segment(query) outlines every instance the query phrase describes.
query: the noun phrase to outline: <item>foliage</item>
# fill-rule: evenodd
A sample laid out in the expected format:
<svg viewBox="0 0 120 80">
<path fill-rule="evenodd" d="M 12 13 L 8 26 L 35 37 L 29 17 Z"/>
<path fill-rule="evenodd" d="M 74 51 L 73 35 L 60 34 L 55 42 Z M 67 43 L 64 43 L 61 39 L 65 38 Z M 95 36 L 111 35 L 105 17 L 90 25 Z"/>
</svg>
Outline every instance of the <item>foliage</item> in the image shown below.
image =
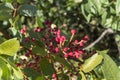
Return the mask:
<svg viewBox="0 0 120 80">
<path fill-rule="evenodd" d="M 120 0 L 0 0 L 0 58 L 0 80 L 119 80 L 120 70 L 118 67 L 120 66 L 119 59 L 119 47 L 120 49 L 119 42 L 120 38 L 119 34 L 120 26 L 119 22 L 120 20 Z M 106 40 L 104 38 L 97 44 L 89 49 L 85 49 L 89 44 L 94 42 L 100 35 L 105 29 L 110 28 L 114 31 L 114 33 L 105 35 Z M 101 49 L 103 51 L 97 51 Z M 109 49 L 108 51 L 105 49 Z"/>
</svg>

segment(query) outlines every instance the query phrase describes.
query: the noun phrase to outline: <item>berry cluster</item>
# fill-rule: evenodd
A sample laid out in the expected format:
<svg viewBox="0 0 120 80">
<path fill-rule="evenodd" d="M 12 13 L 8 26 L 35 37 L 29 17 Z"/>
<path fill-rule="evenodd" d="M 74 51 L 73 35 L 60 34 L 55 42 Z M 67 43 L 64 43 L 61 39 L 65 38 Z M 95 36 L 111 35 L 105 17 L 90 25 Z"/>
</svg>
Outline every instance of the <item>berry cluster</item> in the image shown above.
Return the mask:
<svg viewBox="0 0 120 80">
<path fill-rule="evenodd" d="M 68 39 L 65 34 L 63 34 L 61 30 L 56 27 L 56 25 L 52 24 L 50 24 L 52 23 L 48 21 L 44 24 L 46 24 L 46 27 L 43 28 L 37 27 L 33 30 L 34 34 L 38 35 L 38 38 L 34 37 L 35 36 L 31 37 L 27 31 L 27 27 L 25 26 L 22 28 L 20 32 L 22 33 L 25 38 L 23 41 L 28 44 L 29 42 L 30 46 L 24 49 L 27 49 L 26 53 L 23 56 L 27 58 L 21 59 L 23 60 L 19 63 L 15 65 L 19 66 L 23 68 L 28 67 L 29 67 L 34 69 L 38 71 L 39 69 L 40 71 L 40 66 L 38 65 L 40 62 L 41 58 L 47 57 L 47 58 L 52 55 L 56 55 L 63 56 L 61 57 L 65 59 L 65 60 L 74 59 L 78 59 L 83 57 L 81 56 L 84 52 L 83 48 L 88 40 L 89 40 L 89 37 L 87 35 L 82 38 L 81 40 L 77 39 L 75 39 L 75 38 L 77 31 L 75 29 L 71 29 L 70 35 L 71 35 Z M 46 56 L 42 56 L 42 57 L 40 55 L 36 55 L 36 53 L 33 54 L 33 49 L 35 45 L 36 47 L 36 42 L 38 41 L 39 43 L 39 41 L 43 43 L 44 45 L 44 49 L 47 54 L 46 55 Z M 57 73 L 53 73 L 52 78 L 54 80 L 58 80 L 57 77 Z M 59 68 L 63 69 L 64 65 L 65 64 L 61 64 L 62 66 L 62 67 L 60 66 Z M 58 61 L 52 60 L 53 61 L 52 65 L 53 64 Z M 56 69 L 58 68 L 54 67 L 52 68 Z M 71 75 L 73 74 L 69 75 L 69 76 L 73 76 Z M 74 65 L 73 68 L 75 68 Z M 39 45 L 38 43 L 37 45 Z M 23 45 L 24 47 L 24 44 Z"/>
<path fill-rule="evenodd" d="M 88 40 L 89 39 L 87 35 L 81 40 L 80 41 L 76 39 L 77 40 L 73 40 L 74 35 L 75 37 L 76 31 L 77 30 L 73 29 L 71 31 L 71 35 L 70 39 L 67 39 L 65 35 L 62 35 L 61 30 L 56 28 L 56 26 L 51 28 L 50 27 L 45 29 L 45 32 L 50 32 L 48 33 L 46 33 L 43 39 L 42 38 L 42 42 L 45 42 L 46 49 L 50 52 L 48 53 L 54 53 L 58 54 L 62 52 L 62 54 L 63 54 L 65 58 L 71 57 L 75 58 L 79 58 L 80 56 L 84 51 L 82 49 Z"/>
<path fill-rule="evenodd" d="M 79 41 L 80 40 L 75 39 L 74 41 L 74 36 L 76 35 L 77 31 L 74 29 L 71 30 L 71 37 L 69 39 L 65 37 L 67 36 L 63 35 L 62 34 L 61 30 L 56 27 L 57 26 L 50 23 L 51 22 L 46 22 L 46 25 L 49 27 L 45 28 L 47 27 L 43 28 L 37 27 L 34 29 L 34 33 L 38 33 L 40 34 L 44 33 L 44 36 L 41 37 L 40 35 L 40 39 L 32 38 L 30 36 L 26 37 L 24 41 L 27 42 L 29 42 L 31 40 L 32 42 L 36 42 L 34 41 L 39 40 L 45 44 L 45 47 L 48 53 L 55 54 L 60 54 L 64 56 L 64 58 L 70 58 L 68 57 L 75 58 L 80 58 L 80 56 L 84 53 L 84 49 L 83 51 L 82 49 L 88 40 L 89 39 L 87 35 L 83 37 L 83 39 Z M 24 35 L 26 35 L 26 31 L 27 29 L 25 25 L 21 30 L 21 33 Z M 29 57 L 27 52 L 26 56 L 27 54 L 27 57 Z M 32 48 L 31 49 L 32 51 Z"/>
</svg>

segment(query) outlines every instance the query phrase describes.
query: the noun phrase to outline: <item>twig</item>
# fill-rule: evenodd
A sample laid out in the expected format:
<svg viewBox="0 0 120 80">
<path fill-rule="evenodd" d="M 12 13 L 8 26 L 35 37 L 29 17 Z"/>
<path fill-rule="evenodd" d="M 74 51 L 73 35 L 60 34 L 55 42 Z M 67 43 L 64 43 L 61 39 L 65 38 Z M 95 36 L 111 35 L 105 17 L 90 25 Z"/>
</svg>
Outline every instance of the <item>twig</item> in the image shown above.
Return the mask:
<svg viewBox="0 0 120 80">
<path fill-rule="evenodd" d="M 100 36 L 101 37 L 97 37 L 99 38 L 97 39 L 89 45 L 88 46 L 83 49 L 86 50 L 87 50 L 91 48 L 96 44 L 108 33 L 111 34 L 109 33 L 113 33 L 115 32 L 111 29 L 109 28 L 105 30 Z"/>
</svg>

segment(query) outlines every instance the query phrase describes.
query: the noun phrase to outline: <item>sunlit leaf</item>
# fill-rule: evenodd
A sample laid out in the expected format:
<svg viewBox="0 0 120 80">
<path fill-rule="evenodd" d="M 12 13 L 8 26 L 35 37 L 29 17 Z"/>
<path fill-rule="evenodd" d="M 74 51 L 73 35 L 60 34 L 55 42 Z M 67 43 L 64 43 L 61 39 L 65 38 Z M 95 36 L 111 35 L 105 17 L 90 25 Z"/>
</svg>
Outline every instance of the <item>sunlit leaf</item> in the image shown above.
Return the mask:
<svg viewBox="0 0 120 80">
<path fill-rule="evenodd" d="M 1 68 L 0 69 L 0 79 L 1 79 L 3 72 Z"/>
<path fill-rule="evenodd" d="M 79 72 L 82 78 L 81 80 L 86 80 L 86 78 L 83 72 L 81 71 Z"/>
<path fill-rule="evenodd" d="M 13 68 L 14 75 L 19 79 L 23 79 L 23 74 L 19 68 L 17 68 L 17 70 Z"/>
<path fill-rule="evenodd" d="M 116 14 L 119 15 L 120 13 L 120 0 L 116 0 Z"/>
<path fill-rule="evenodd" d="M 11 39 L 10 39 L 6 41 L 1 44 L 0 45 L 0 54 L 2 54 L 12 56 L 19 50 L 20 46 L 20 45 L 19 41 L 15 38 Z"/>
<path fill-rule="evenodd" d="M 98 55 L 97 53 L 95 54 L 91 57 L 85 61 L 85 63 L 81 66 L 81 70 L 85 72 L 86 73 L 91 71 L 102 62 L 103 57 L 100 55 Z"/>
<path fill-rule="evenodd" d="M 10 80 L 11 78 L 10 79 L 11 74 L 6 62 L 0 57 L 0 67 L 2 70 L 2 75 L 0 80 Z"/>
<path fill-rule="evenodd" d="M 106 80 L 120 80 L 120 70 L 113 60 L 112 59 L 112 58 L 105 53 L 107 53 L 106 49 L 105 51 L 101 51 L 98 53 L 102 54 L 102 55 L 104 58 L 103 65 L 102 63 L 102 68 L 103 74 Z"/>
</svg>

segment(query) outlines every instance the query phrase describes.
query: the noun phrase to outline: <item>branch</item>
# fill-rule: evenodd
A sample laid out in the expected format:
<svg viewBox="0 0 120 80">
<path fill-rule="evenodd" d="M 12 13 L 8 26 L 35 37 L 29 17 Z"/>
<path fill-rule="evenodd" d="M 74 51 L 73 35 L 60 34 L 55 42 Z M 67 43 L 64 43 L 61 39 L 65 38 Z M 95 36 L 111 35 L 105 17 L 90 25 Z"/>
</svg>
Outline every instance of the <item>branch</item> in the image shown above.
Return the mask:
<svg viewBox="0 0 120 80">
<path fill-rule="evenodd" d="M 109 28 L 105 30 L 100 36 L 101 37 L 97 37 L 99 38 L 97 39 L 89 45 L 88 46 L 84 48 L 86 50 L 91 48 L 96 44 L 108 33 L 111 34 L 109 33 L 114 33 L 112 29 Z"/>
</svg>

